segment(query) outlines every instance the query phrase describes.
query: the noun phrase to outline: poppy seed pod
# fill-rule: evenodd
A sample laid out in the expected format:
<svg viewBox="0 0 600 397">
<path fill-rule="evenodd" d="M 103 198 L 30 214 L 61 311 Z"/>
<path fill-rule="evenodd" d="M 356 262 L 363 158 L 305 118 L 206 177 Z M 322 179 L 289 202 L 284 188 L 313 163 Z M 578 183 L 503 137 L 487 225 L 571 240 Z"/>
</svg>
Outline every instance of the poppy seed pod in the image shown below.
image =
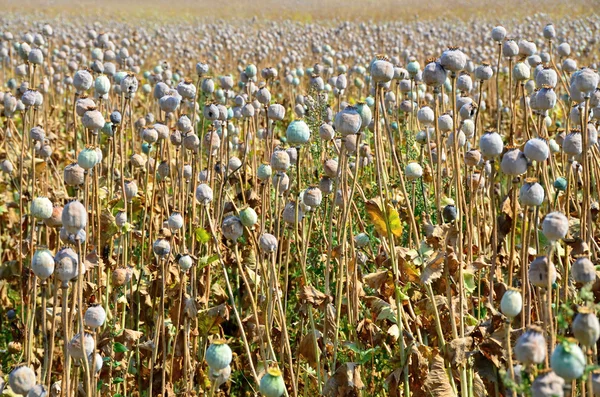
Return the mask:
<svg viewBox="0 0 600 397">
<path fill-rule="evenodd" d="M 286 135 L 287 141 L 290 145 L 299 146 L 306 144 L 310 138 L 310 130 L 308 126 L 304 120 L 293 120 L 288 126 L 286 130 Z"/>
<path fill-rule="evenodd" d="M 556 31 L 553 25 L 553 24 L 550 23 L 546 25 L 543 30 L 543 35 L 545 39 L 550 40 L 551 40 L 556 37 Z"/>
<path fill-rule="evenodd" d="M 106 319 L 106 313 L 104 309 L 101 305 L 91 305 L 86 311 L 84 317 L 84 322 L 87 327 L 94 329 L 101 327 L 105 323 Z"/>
<path fill-rule="evenodd" d="M 545 338 L 542 329 L 536 326 L 530 326 L 524 333 L 520 335 L 516 342 L 514 349 L 515 358 L 524 365 L 528 366 L 538 364 L 543 362 L 546 356 L 547 347 Z"/>
<path fill-rule="evenodd" d="M 256 175 L 259 180 L 264 182 L 265 181 L 269 179 L 272 175 L 272 169 L 270 165 L 268 164 L 261 164 L 257 169 Z"/>
<path fill-rule="evenodd" d="M 504 42 L 502 48 L 502 54 L 504 57 L 511 58 L 517 56 L 519 53 L 519 45 L 513 40 L 509 39 L 505 41 Z"/>
<path fill-rule="evenodd" d="M 53 207 L 51 216 L 48 218 L 44 219 L 44 223 L 47 227 L 54 228 L 62 226 L 62 218 L 61 220 L 63 207 L 61 206 L 56 206 L 58 207 Z"/>
<path fill-rule="evenodd" d="M 597 87 L 600 79 L 600 77 L 596 71 L 590 68 L 584 68 L 574 73 L 571 80 L 573 85 L 574 85 L 575 89 L 589 96 Z"/>
<path fill-rule="evenodd" d="M 482 65 L 477 66 L 474 72 L 474 77 L 475 75 L 476 80 L 482 81 L 486 81 L 492 78 L 494 73 L 493 70 L 490 65 L 486 64 L 482 64 Z"/>
<path fill-rule="evenodd" d="M 454 122 L 452 116 L 448 114 L 444 114 L 438 117 L 438 126 L 441 131 L 446 132 L 452 131 L 454 126 Z"/>
<path fill-rule="evenodd" d="M 53 208 L 53 204 L 48 198 L 44 197 L 37 197 L 30 203 L 30 212 L 33 217 L 40 220 L 48 219 L 52 216 Z"/>
<path fill-rule="evenodd" d="M 392 63 L 388 61 L 386 57 L 377 57 L 372 63 L 370 69 L 370 73 L 372 80 L 376 83 L 380 84 L 388 82 L 392 80 L 394 76 L 394 68 Z"/>
<path fill-rule="evenodd" d="M 523 305 L 523 300 L 520 291 L 516 289 L 510 288 L 505 291 L 505 292 L 501 300 L 500 308 L 503 314 L 510 319 L 512 319 L 517 316 L 521 312 Z"/>
<path fill-rule="evenodd" d="M 158 139 L 158 132 L 153 128 L 146 128 L 142 130 L 141 135 L 143 141 L 150 144 L 155 143 Z"/>
<path fill-rule="evenodd" d="M 582 256 L 577 258 L 574 262 L 571 267 L 571 274 L 575 282 L 582 283 L 590 283 L 595 282 L 597 276 L 595 267 L 591 260 L 586 256 Z"/>
<path fill-rule="evenodd" d="M 423 169 L 420 164 L 415 162 L 412 162 L 406 165 L 404 172 L 407 179 L 407 180 L 412 181 L 413 181 L 419 178 L 423 175 Z"/>
<path fill-rule="evenodd" d="M 258 221 L 258 216 L 254 209 L 250 207 L 244 208 L 246 209 L 241 210 L 239 214 L 239 218 L 242 224 L 246 227 L 250 228 L 254 226 Z"/>
<path fill-rule="evenodd" d="M 361 131 L 367 129 L 370 124 L 372 120 L 372 112 L 370 107 L 364 102 L 360 102 L 355 105 L 357 111 L 361 117 L 362 121 L 361 122 Z"/>
<path fill-rule="evenodd" d="M 545 195 L 544 188 L 535 180 L 526 180 L 519 192 L 519 199 L 520 203 L 524 206 L 528 206 L 535 207 L 539 206 L 543 203 Z"/>
<path fill-rule="evenodd" d="M 205 134 L 203 143 L 204 143 L 205 150 L 206 150 L 208 154 L 216 154 L 221 145 L 221 139 L 218 134 L 217 131 L 210 131 Z M 185 143 L 185 138 L 184 141 Z"/>
<path fill-rule="evenodd" d="M 104 76 L 103 74 L 98 76 L 95 80 L 94 85 L 95 92 L 99 95 L 105 95 L 109 93 L 110 92 L 111 84 L 109 79 L 105 74 Z"/>
<path fill-rule="evenodd" d="M 46 136 L 45 131 L 39 126 L 35 126 L 30 130 L 29 134 L 29 138 L 35 141 L 39 142 L 44 141 L 44 140 Z"/>
<path fill-rule="evenodd" d="M 95 344 L 93 336 L 89 333 L 85 333 L 83 340 L 83 350 L 82 347 L 82 340 L 81 333 L 77 334 L 69 341 L 67 349 L 70 356 L 77 360 L 85 358 L 92 354 L 95 348 Z"/>
<path fill-rule="evenodd" d="M 429 86 L 438 87 L 442 86 L 445 82 L 447 77 L 446 75 L 446 71 L 439 62 L 434 61 L 427 64 L 423 70 L 422 74 L 424 83 Z"/>
<path fill-rule="evenodd" d="M 78 201 L 71 201 L 64 206 L 61 217 L 63 226 L 69 233 L 76 234 L 78 233 L 78 231 L 85 228 L 87 224 L 87 220 L 88 216 L 87 211 L 83 205 Z"/>
<path fill-rule="evenodd" d="M 465 164 L 470 167 L 474 167 L 478 165 L 481 161 L 481 154 L 478 150 L 472 149 L 466 152 L 465 152 L 464 156 Z"/>
<path fill-rule="evenodd" d="M 428 106 L 422 106 L 417 112 L 417 118 L 419 122 L 425 126 L 429 126 L 433 124 L 434 122 L 434 113 L 432 109 Z"/>
<path fill-rule="evenodd" d="M 167 223 L 170 229 L 175 230 L 181 229 L 184 225 L 184 221 L 183 217 L 180 212 L 173 212 L 169 217 L 167 220 Z"/>
<path fill-rule="evenodd" d="M 272 253 L 276 252 L 278 247 L 278 243 L 277 238 L 273 235 L 268 233 L 264 233 L 260 236 L 259 241 L 259 245 L 262 252 L 267 253 Z"/>
<path fill-rule="evenodd" d="M 226 344 L 224 340 L 216 340 L 211 343 L 207 349 L 205 355 L 205 359 L 211 370 L 216 371 L 223 369 L 230 365 L 232 358 L 232 351 L 230 347 Z"/>
<path fill-rule="evenodd" d="M 531 71 L 529 65 L 528 65 L 524 62 L 518 62 L 514 65 L 513 70 L 513 78 L 517 81 L 524 82 L 524 81 L 529 79 Z"/>
<path fill-rule="evenodd" d="M 95 109 L 91 109 L 86 111 L 83 115 L 81 119 L 83 126 L 87 129 L 95 132 L 96 133 L 104 127 L 105 121 L 104 117 L 101 112 Z"/>
<path fill-rule="evenodd" d="M 524 149 L 524 153 L 527 158 L 534 161 L 542 162 L 548 159 L 550 153 L 547 141 L 541 138 L 532 138 L 525 143 Z"/>
<path fill-rule="evenodd" d="M 550 278 L 550 284 L 553 284 L 556 280 L 557 276 L 556 269 L 554 264 L 548 260 L 547 256 L 539 256 L 531 262 L 529 266 L 528 273 L 529 278 L 532 285 L 542 288 L 548 288 L 548 275 Z"/>
<path fill-rule="evenodd" d="M 55 264 L 56 277 L 62 281 L 63 286 L 67 286 L 68 282 L 77 277 L 79 273 L 79 265 L 78 256 L 73 249 L 66 247 L 58 251 L 54 258 Z"/>
<path fill-rule="evenodd" d="M 567 382 L 580 378 L 583 374 L 586 366 L 586 359 L 585 355 L 581 349 L 575 342 L 565 341 L 556 346 L 550 358 L 550 364 L 553 371 Z"/>
<path fill-rule="evenodd" d="M 527 166 L 528 164 L 527 159 L 523 152 L 516 148 L 509 148 L 504 154 L 502 158 L 501 165 L 501 169 L 504 174 L 511 176 L 516 176 L 524 174 L 527 170 Z"/>
<path fill-rule="evenodd" d="M 240 237 L 243 235 L 244 229 L 243 225 L 240 220 L 237 216 L 229 215 L 223 220 L 221 229 L 223 235 L 226 239 L 231 240 L 235 242 Z"/>
<path fill-rule="evenodd" d="M 169 241 L 163 238 L 158 238 L 153 244 L 153 250 L 154 254 L 160 257 L 165 257 L 169 255 L 171 251 L 171 247 Z"/>
<path fill-rule="evenodd" d="M 558 75 L 554 69 L 550 68 L 543 67 L 535 76 L 535 81 L 536 87 L 541 88 L 545 86 L 553 88 L 556 87 L 558 80 Z"/>
<path fill-rule="evenodd" d="M 231 374 L 231 366 L 228 365 L 228 366 L 222 369 L 217 371 L 210 369 L 209 374 L 208 374 L 210 381 L 214 383 L 217 388 L 219 387 L 226 382 L 230 378 Z"/>
<path fill-rule="evenodd" d="M 471 78 L 469 74 L 465 72 L 462 72 L 458 77 L 456 81 L 456 86 L 458 90 L 467 93 L 471 91 L 473 87 L 473 83 Z"/>
<path fill-rule="evenodd" d="M 23 365 L 16 368 L 12 370 L 8 377 L 10 388 L 14 393 L 19 394 L 25 396 L 36 384 L 36 376 L 34 370 L 27 366 Z"/>
<path fill-rule="evenodd" d="M 323 166 L 325 175 L 330 178 L 336 178 L 338 173 L 338 162 L 333 159 L 329 159 L 324 162 Z"/>
<path fill-rule="evenodd" d="M 481 137 L 479 143 L 481 153 L 487 158 L 494 158 L 498 156 L 502 153 L 504 146 L 501 136 L 496 132 L 485 132 Z"/>
<path fill-rule="evenodd" d="M 460 50 L 456 48 L 450 48 L 442 52 L 440 59 L 440 63 L 443 68 L 452 72 L 458 72 L 464 70 L 467 62 L 467 58 L 465 54 Z"/>
<path fill-rule="evenodd" d="M 305 205 L 309 207 L 317 207 L 321 205 L 322 199 L 322 194 L 321 190 L 317 187 L 310 187 L 305 190 L 303 195 L 302 200 Z"/>
<path fill-rule="evenodd" d="M 554 372 L 549 369 L 540 371 L 538 375 L 533 382 L 530 389 L 532 397 L 564 397 L 564 392 L 563 388 L 565 383 L 564 379 L 560 377 Z"/>
<path fill-rule="evenodd" d="M 93 168 L 97 163 L 97 153 L 94 148 L 84 148 L 78 155 L 78 165 L 83 169 L 87 171 Z"/>
<path fill-rule="evenodd" d="M 556 104 L 556 92 L 551 88 L 544 87 L 535 94 L 535 103 L 537 110 L 552 110 Z M 533 110 L 533 105 L 532 108 Z"/>
<path fill-rule="evenodd" d="M 269 368 L 265 374 L 261 377 L 259 389 L 262 395 L 266 397 L 279 397 L 283 395 L 285 391 L 285 384 L 280 370 L 275 368 Z"/>
<path fill-rule="evenodd" d="M 333 139 L 335 135 L 335 131 L 331 125 L 327 123 L 323 123 L 319 128 L 319 135 L 321 139 L 325 141 L 329 141 Z"/>
<path fill-rule="evenodd" d="M 129 181 L 125 181 L 124 185 L 125 195 L 128 201 L 131 202 L 131 200 L 137 196 L 138 190 L 137 182 L 135 180 L 131 180 Z"/>
<path fill-rule="evenodd" d="M 283 105 L 279 104 L 276 103 L 269 106 L 267 112 L 268 119 L 280 121 L 284 119 L 285 115 L 285 108 Z"/>
<path fill-rule="evenodd" d="M 590 347 L 596 344 L 596 343 L 600 337 L 600 323 L 592 308 L 586 307 L 580 307 L 577 314 L 574 318 L 572 325 L 573 334 L 580 344 L 584 346 Z"/>
<path fill-rule="evenodd" d="M 197 187 L 195 195 L 198 202 L 203 205 L 208 205 L 213 199 L 213 192 L 209 185 L 202 183 Z"/>
<path fill-rule="evenodd" d="M 565 136 L 562 144 L 562 148 L 565 153 L 570 156 L 576 156 L 581 154 L 583 150 L 582 134 L 578 131 L 574 131 Z"/>
<path fill-rule="evenodd" d="M 159 105 L 161 110 L 167 113 L 171 113 L 176 111 L 179 107 L 181 103 L 181 97 L 176 90 L 170 90 L 168 94 L 165 95 L 159 99 Z"/>
<path fill-rule="evenodd" d="M 500 42 L 504 40 L 506 36 L 506 29 L 502 26 L 497 26 L 492 29 L 491 34 L 492 39 L 497 42 Z"/>
<path fill-rule="evenodd" d="M 35 251 L 31 260 L 31 270 L 36 276 L 42 280 L 45 280 L 49 277 L 54 273 L 55 265 L 54 257 L 49 250 L 45 249 L 39 249 Z"/>
<path fill-rule="evenodd" d="M 282 150 L 275 150 L 271 156 L 270 164 L 273 170 L 280 172 L 286 171 L 290 166 L 290 156 L 286 151 Z"/>
<path fill-rule="evenodd" d="M 353 134 L 357 134 L 360 130 L 362 123 L 362 118 L 355 107 L 351 106 L 347 106 L 341 111 L 337 113 L 335 117 L 334 124 L 336 131 L 340 132 L 342 136 L 347 136 Z"/>
<path fill-rule="evenodd" d="M 180 96 L 185 99 L 189 100 L 193 100 L 196 96 L 196 87 L 191 80 L 183 80 L 177 85 L 176 89 Z"/>
<path fill-rule="evenodd" d="M 556 241 L 565 238 L 568 232 L 569 228 L 569 224 L 568 220 L 566 216 L 560 212 L 553 212 L 546 215 L 542 223 L 542 231 L 544 235 L 548 240 L 552 241 Z"/>
<path fill-rule="evenodd" d="M 289 201 L 284 208 L 282 215 L 284 222 L 293 224 L 302 222 L 305 214 L 301 206 L 298 206 L 297 211 L 298 209 L 297 218 L 296 217 L 296 203 L 292 201 Z"/>
<path fill-rule="evenodd" d="M 193 260 L 190 255 L 181 255 L 178 261 L 178 263 L 180 267 L 183 272 L 187 272 L 192 266 L 193 264 Z"/>
<path fill-rule="evenodd" d="M 73 85 L 79 93 L 84 92 L 90 89 L 93 83 L 93 78 L 91 74 L 86 70 L 78 70 L 73 77 Z"/>
</svg>

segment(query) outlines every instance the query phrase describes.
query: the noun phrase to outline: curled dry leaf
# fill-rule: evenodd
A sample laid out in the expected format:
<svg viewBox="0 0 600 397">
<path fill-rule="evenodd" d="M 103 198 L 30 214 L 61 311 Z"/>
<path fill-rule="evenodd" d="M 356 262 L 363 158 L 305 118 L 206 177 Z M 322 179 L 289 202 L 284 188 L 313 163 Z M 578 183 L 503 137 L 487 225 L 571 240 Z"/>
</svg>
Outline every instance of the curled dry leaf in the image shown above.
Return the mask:
<svg viewBox="0 0 600 397">
<path fill-rule="evenodd" d="M 361 372 L 359 364 L 353 362 L 349 362 L 339 366 L 336 371 L 333 377 L 328 380 L 325 385 L 322 393 L 324 397 L 351 397 L 360 395 L 360 392 L 364 387 L 361 377 Z"/>
</svg>

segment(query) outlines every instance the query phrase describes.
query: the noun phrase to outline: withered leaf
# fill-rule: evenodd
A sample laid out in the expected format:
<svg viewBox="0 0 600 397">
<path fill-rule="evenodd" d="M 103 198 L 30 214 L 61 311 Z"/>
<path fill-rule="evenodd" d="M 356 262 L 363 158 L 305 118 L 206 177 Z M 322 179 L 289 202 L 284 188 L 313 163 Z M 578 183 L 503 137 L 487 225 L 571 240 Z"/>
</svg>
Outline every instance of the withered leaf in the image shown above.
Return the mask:
<svg viewBox="0 0 600 397">
<path fill-rule="evenodd" d="M 445 370 L 444 359 L 440 355 L 436 355 L 433 359 L 425 383 L 426 390 L 432 395 L 438 397 L 453 397 L 455 394 L 452 388 L 447 374 Z"/>
<path fill-rule="evenodd" d="M 360 392 L 364 387 L 360 374 L 360 367 L 358 363 L 349 362 L 339 366 L 336 371 L 333 377 L 328 380 L 323 389 L 323 396 L 328 397 L 353 397 L 361 394 Z"/>
<path fill-rule="evenodd" d="M 322 337 L 322 333 L 316 329 L 313 334 L 312 330 L 308 334 L 304 335 L 299 345 L 298 350 L 300 356 L 305 358 L 312 368 L 317 368 L 317 357 L 319 357 L 321 353 L 321 349 L 319 343 Z"/>
<path fill-rule="evenodd" d="M 301 302 L 310 304 L 316 307 L 322 307 L 324 303 L 328 302 L 329 300 L 327 295 L 318 290 L 314 287 L 310 285 L 303 285 L 301 290 L 299 294 L 299 299 Z"/>
<path fill-rule="evenodd" d="M 444 263 L 445 257 L 445 253 L 439 250 L 437 254 L 431 261 L 430 260 L 424 270 L 422 271 L 420 279 L 423 284 L 428 284 L 438 279 L 442 276 L 443 272 Z"/>
</svg>

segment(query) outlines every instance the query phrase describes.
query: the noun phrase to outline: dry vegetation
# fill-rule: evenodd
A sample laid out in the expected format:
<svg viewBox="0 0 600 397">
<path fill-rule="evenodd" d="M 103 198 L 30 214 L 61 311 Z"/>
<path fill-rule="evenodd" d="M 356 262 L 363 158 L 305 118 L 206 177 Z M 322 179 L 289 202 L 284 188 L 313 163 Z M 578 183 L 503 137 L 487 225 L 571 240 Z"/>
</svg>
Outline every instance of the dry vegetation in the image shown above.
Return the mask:
<svg viewBox="0 0 600 397">
<path fill-rule="evenodd" d="M 426 9 L 419 2 L 367 1 L 355 4 L 309 1 L 158 2 L 57 2 L 4 2 L 0 26 L 0 395 L 47 396 L 369 396 L 600 396 L 598 357 L 600 285 L 596 269 L 600 252 L 600 151 L 597 128 L 600 118 L 599 61 L 600 17 L 588 13 L 593 2 L 432 2 Z"/>
</svg>

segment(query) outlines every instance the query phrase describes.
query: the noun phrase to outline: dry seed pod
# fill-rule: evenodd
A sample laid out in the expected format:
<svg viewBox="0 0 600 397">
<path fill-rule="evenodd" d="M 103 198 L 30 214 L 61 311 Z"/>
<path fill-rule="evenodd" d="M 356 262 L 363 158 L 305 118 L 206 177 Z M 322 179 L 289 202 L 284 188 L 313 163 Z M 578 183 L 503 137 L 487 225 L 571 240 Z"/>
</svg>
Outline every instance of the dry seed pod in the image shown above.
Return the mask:
<svg viewBox="0 0 600 397">
<path fill-rule="evenodd" d="M 230 215 L 225 218 L 222 223 L 221 229 L 224 237 L 229 240 L 235 241 L 242 236 L 244 232 L 244 228 L 242 223 L 237 216 Z"/>
<path fill-rule="evenodd" d="M 69 233 L 73 234 L 77 234 L 80 230 L 85 229 L 87 224 L 87 220 L 88 216 L 87 211 L 83 205 L 78 201 L 71 201 L 64 206 L 61 217 L 63 226 Z"/>
<path fill-rule="evenodd" d="M 551 370 L 541 370 L 531 386 L 531 393 L 532 397 L 563 397 L 564 393 L 563 388 L 565 383 L 564 379 L 559 376 Z"/>
<path fill-rule="evenodd" d="M 527 159 L 522 151 L 516 148 L 508 148 L 507 152 L 503 155 L 501 163 L 501 169 L 504 174 L 511 176 L 518 176 L 523 174 L 527 172 L 527 168 L 528 164 Z"/>
<path fill-rule="evenodd" d="M 91 305 L 86 311 L 84 317 L 84 322 L 87 327 L 94 329 L 101 327 L 105 323 L 106 317 L 106 313 L 104 309 L 101 305 Z"/>
<path fill-rule="evenodd" d="M 77 253 L 71 248 L 67 247 L 62 249 L 58 251 L 54 258 L 55 262 L 55 267 L 56 277 L 61 281 L 63 286 L 68 285 L 68 282 L 75 278 L 79 275 L 79 261 Z"/>
<path fill-rule="evenodd" d="M 267 253 L 272 253 L 277 251 L 278 246 L 278 242 L 276 238 L 276 237 L 271 234 L 267 233 L 263 233 L 260 237 L 259 241 L 259 245 L 262 252 Z"/>
<path fill-rule="evenodd" d="M 296 216 L 296 203 L 292 201 L 289 201 L 284 208 L 282 215 L 284 222 L 293 224 L 302 222 L 304 216 L 304 212 L 300 206 L 298 206 L 297 211 L 297 219 Z"/>
<path fill-rule="evenodd" d="M 552 241 L 556 241 L 565 238 L 568 232 L 569 228 L 569 224 L 568 220 L 566 216 L 560 212 L 553 212 L 546 215 L 542 223 L 542 231 L 544 235 L 548 240 Z"/>
<path fill-rule="evenodd" d="M 571 274 L 575 282 L 582 283 L 590 283 L 595 282 L 597 276 L 595 267 L 591 260 L 586 256 L 582 256 L 577 258 L 571 267 Z"/>
<path fill-rule="evenodd" d="M 596 344 L 596 343 L 600 337 L 600 322 L 592 309 L 587 307 L 580 307 L 573 321 L 572 326 L 573 335 L 574 335 L 581 345 L 590 347 Z"/>
<path fill-rule="evenodd" d="M 531 262 L 529 267 L 528 274 L 529 279 L 532 285 L 542 288 L 548 288 L 548 277 L 550 277 L 550 284 L 553 284 L 556 280 L 557 276 L 556 269 L 554 264 L 548 260 L 547 256 L 539 256 Z"/>
<path fill-rule="evenodd" d="M 14 393 L 19 394 L 24 396 L 35 386 L 36 382 L 36 376 L 34 371 L 28 366 L 23 365 L 13 369 L 9 375 L 9 384 L 11 389 Z"/>
<path fill-rule="evenodd" d="M 82 359 L 92 354 L 95 348 L 95 344 L 93 336 L 89 333 L 85 333 L 83 340 L 83 349 L 85 349 L 85 356 L 82 347 L 81 335 L 82 334 L 78 333 L 71 339 L 68 345 L 68 353 L 75 359 Z"/>
<path fill-rule="evenodd" d="M 535 207 L 539 206 L 543 203 L 545 195 L 543 187 L 534 179 L 527 179 L 523 185 L 520 189 L 519 194 L 519 200 L 522 205 Z"/>
<path fill-rule="evenodd" d="M 517 340 L 514 349 L 515 358 L 524 365 L 526 366 L 538 364 L 543 362 L 546 356 L 547 346 L 545 338 L 544 338 L 542 329 L 536 326 L 530 326 Z"/>
</svg>

